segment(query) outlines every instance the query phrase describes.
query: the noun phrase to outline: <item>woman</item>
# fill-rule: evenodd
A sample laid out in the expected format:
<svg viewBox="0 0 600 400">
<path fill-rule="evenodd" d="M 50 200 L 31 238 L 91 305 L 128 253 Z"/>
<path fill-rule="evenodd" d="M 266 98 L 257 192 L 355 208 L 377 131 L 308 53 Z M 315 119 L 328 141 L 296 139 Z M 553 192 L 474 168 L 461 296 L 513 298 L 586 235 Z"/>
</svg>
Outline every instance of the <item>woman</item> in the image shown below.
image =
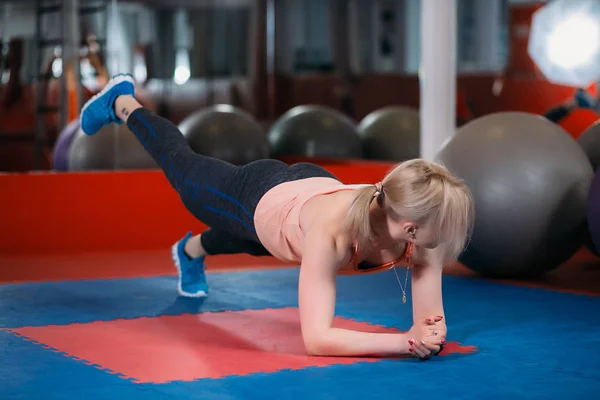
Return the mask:
<svg viewBox="0 0 600 400">
<path fill-rule="evenodd" d="M 299 304 L 302 333 L 307 352 L 312 355 L 349 356 L 411 354 L 422 359 L 438 353 L 445 342 L 446 333 L 441 288 L 442 265 L 457 258 L 470 234 L 473 221 L 472 197 L 467 187 L 441 166 L 418 159 L 398 164 L 381 182 L 374 185 L 344 185 L 326 170 L 307 162 L 289 166 L 277 160 L 259 160 L 241 167 L 194 153 L 176 126 L 142 107 L 135 98 L 133 80 L 130 75 L 118 75 L 96 96 L 83 107 L 81 121 L 83 131 L 90 136 L 109 123 L 126 123 L 159 165 L 189 211 L 210 228 L 198 236 L 187 235 L 173 246 L 172 255 L 179 272 L 179 293 L 185 296 L 206 296 L 208 292 L 204 270 L 204 260 L 207 255 L 245 253 L 257 256 L 272 255 L 283 260 L 300 262 Z M 404 279 L 397 275 L 405 303 L 409 268 L 413 269 L 412 285 L 414 325 L 407 333 L 377 334 L 333 328 L 337 275 L 366 273 L 386 270 L 397 265 L 406 267 Z"/>
</svg>

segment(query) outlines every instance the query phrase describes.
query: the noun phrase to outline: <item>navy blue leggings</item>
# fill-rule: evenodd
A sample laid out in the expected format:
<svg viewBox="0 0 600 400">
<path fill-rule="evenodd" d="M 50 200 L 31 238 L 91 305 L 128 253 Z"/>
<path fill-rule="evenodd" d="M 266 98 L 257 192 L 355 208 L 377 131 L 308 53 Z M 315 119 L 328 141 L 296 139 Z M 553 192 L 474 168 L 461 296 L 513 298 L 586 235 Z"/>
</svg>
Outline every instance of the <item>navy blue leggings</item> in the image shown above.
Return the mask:
<svg viewBox="0 0 600 400">
<path fill-rule="evenodd" d="M 195 217 L 210 228 L 201 235 L 202 245 L 208 254 L 230 254 L 245 253 L 257 256 L 271 255 L 260 242 L 254 226 L 254 215 L 257 204 L 264 194 L 273 187 L 284 182 L 312 177 L 328 177 L 336 179 L 329 171 L 310 163 L 300 163 L 289 166 L 281 161 L 270 159 L 258 160 L 242 166 L 237 166 L 218 159 L 197 154 L 190 147 L 179 129 L 170 121 L 154 114 L 144 107 L 133 111 L 126 124 L 161 168 L 171 185 L 177 190 L 184 205 Z"/>
</svg>

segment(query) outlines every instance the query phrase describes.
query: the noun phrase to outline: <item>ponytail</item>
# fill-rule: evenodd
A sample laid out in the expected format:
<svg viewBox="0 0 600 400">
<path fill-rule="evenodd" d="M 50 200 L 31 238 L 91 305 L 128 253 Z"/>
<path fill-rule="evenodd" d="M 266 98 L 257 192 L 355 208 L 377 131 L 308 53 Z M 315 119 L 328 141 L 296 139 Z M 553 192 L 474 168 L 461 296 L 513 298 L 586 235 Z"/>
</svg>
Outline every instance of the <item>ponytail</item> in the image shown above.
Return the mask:
<svg viewBox="0 0 600 400">
<path fill-rule="evenodd" d="M 354 240 L 358 242 L 359 244 L 364 245 L 369 241 L 371 236 L 370 213 L 370 209 L 371 203 L 379 190 L 377 186 L 373 185 L 369 185 L 359 189 L 357 195 L 353 201 L 349 209 L 347 218 L 349 227 Z"/>
</svg>

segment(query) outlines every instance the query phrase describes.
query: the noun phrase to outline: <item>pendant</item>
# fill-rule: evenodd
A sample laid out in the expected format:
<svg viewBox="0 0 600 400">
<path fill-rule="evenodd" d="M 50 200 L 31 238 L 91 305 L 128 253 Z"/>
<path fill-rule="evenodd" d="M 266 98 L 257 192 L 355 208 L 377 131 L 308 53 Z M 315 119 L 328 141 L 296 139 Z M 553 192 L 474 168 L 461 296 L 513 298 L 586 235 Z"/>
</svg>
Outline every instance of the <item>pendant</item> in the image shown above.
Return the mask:
<svg viewBox="0 0 600 400">
<path fill-rule="evenodd" d="M 403 295 L 402 299 L 402 303 L 405 304 L 406 304 L 406 302 L 407 300 L 405 295 Z"/>
</svg>

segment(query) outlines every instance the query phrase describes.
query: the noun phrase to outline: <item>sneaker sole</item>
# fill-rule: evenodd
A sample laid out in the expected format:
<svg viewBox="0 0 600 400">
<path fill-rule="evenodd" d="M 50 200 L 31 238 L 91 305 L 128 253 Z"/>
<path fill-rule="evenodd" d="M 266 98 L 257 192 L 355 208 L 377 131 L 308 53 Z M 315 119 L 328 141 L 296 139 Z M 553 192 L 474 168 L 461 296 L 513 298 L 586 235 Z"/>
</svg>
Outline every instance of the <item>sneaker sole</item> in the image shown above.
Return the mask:
<svg viewBox="0 0 600 400">
<path fill-rule="evenodd" d="M 178 273 L 178 292 L 181 296 L 186 297 L 196 298 L 207 297 L 207 293 L 203 290 L 199 291 L 195 293 L 191 293 L 183 291 L 181 284 L 181 275 L 182 277 L 181 267 L 178 254 L 178 242 L 171 247 L 171 253 L 172 259 L 177 269 Z"/>
<path fill-rule="evenodd" d="M 96 100 L 104 95 L 109 91 L 115 86 L 123 82 L 129 82 L 133 85 L 135 85 L 135 82 L 132 76 L 127 74 L 120 74 L 113 77 L 105 87 L 98 93 L 90 98 L 84 105 L 81 110 L 80 115 L 83 115 L 84 111 Z M 81 116 L 80 118 L 80 125 L 81 123 Z"/>
</svg>

